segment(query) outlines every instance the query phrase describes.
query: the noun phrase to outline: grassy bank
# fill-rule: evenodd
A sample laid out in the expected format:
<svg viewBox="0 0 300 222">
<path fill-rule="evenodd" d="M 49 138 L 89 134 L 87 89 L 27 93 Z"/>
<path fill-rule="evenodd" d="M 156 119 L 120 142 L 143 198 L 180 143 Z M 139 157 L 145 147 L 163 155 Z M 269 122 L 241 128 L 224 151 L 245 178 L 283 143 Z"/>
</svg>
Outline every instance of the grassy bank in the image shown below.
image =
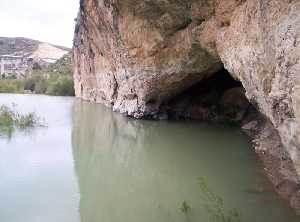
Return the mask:
<svg viewBox="0 0 300 222">
<path fill-rule="evenodd" d="M 46 68 L 34 67 L 30 75 L 25 79 L 0 79 L 0 93 L 27 93 L 44 94 L 58 96 L 74 96 L 74 84 L 72 74 L 71 59 L 69 55 L 62 58 L 55 63 L 50 65 Z"/>
</svg>

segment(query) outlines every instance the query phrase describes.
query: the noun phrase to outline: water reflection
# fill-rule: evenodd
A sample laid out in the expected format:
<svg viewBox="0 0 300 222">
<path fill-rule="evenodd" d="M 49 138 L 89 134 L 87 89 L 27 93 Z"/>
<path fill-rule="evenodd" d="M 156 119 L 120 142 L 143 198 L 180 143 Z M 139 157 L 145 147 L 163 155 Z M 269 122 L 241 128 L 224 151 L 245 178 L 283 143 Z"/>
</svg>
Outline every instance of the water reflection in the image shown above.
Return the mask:
<svg viewBox="0 0 300 222">
<path fill-rule="evenodd" d="M 21 114 L 25 114 L 33 112 L 39 117 L 46 120 L 47 127 L 34 127 L 29 131 L 16 130 L 9 140 L 5 137 L 0 137 L 0 222 L 80 222 L 78 211 L 79 197 L 78 181 L 75 175 L 73 162 L 71 138 L 71 133 L 73 98 L 30 95 L 0 94 L 0 105 L 12 106 L 13 102 L 18 105 L 13 109 Z"/>
<path fill-rule="evenodd" d="M 81 198 L 79 208 L 82 222 L 155 222 L 162 221 L 179 222 L 188 221 L 192 222 L 211 221 L 221 222 L 226 220 L 212 218 L 208 208 L 215 212 L 222 208 L 223 212 L 229 212 L 233 209 L 237 209 L 238 217 L 241 221 L 274 222 L 299 221 L 293 214 L 266 186 L 267 182 L 261 174 L 254 154 L 247 139 L 242 135 L 238 129 L 218 128 L 198 124 L 174 122 L 137 121 L 123 117 L 99 105 L 88 104 L 84 102 L 76 101 L 73 108 L 73 123 L 72 142 L 75 167 L 78 178 Z M 199 185 L 199 176 L 207 179 L 209 186 L 207 190 L 217 193 L 211 197 L 223 202 L 210 203 L 203 197 L 203 191 Z"/>
</svg>

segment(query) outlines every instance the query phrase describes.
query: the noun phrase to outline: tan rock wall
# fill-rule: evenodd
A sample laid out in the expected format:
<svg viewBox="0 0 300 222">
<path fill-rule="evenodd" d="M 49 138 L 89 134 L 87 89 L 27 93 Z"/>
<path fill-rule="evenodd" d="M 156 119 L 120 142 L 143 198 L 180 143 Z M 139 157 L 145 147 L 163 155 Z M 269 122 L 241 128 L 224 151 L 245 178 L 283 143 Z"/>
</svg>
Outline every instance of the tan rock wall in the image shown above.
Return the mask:
<svg viewBox="0 0 300 222">
<path fill-rule="evenodd" d="M 219 31 L 217 43 L 219 54 L 226 68 L 233 76 L 241 81 L 246 91 L 246 95 L 250 101 L 256 103 L 262 113 L 264 113 L 271 121 L 281 136 L 283 143 L 290 153 L 299 175 L 300 171 L 299 140 L 300 135 L 299 126 L 300 121 L 299 116 L 300 45 L 300 1 L 276 0 L 253 0 L 248 1 L 236 8 L 231 18 L 230 26 Z"/>
<path fill-rule="evenodd" d="M 76 28 L 74 54 L 75 66 L 76 96 L 89 100 L 104 103 L 111 106 L 116 110 L 137 117 L 151 115 L 157 112 L 161 103 L 194 84 L 218 71 L 222 66 L 216 52 L 215 43 L 209 38 L 214 38 L 216 30 L 210 31 L 211 24 L 207 24 L 205 30 L 209 30 L 202 35 L 203 27 L 202 23 L 214 12 L 209 10 L 197 11 L 196 3 L 201 1 L 181 1 L 177 0 L 167 1 L 139 1 L 133 0 L 111 1 L 103 1 L 87 0 L 82 2 L 82 7 L 78 19 L 78 23 Z M 201 38 L 206 44 L 201 45 Z M 211 9 L 210 5 L 205 6 Z"/>
</svg>

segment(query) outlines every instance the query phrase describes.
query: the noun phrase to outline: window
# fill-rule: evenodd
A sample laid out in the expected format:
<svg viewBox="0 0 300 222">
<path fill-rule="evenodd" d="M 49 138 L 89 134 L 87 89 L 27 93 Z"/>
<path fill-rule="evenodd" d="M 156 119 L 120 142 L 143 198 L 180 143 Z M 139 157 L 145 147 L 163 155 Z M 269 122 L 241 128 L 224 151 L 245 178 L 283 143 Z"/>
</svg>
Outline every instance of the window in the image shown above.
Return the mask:
<svg viewBox="0 0 300 222">
<path fill-rule="evenodd" d="M 5 64 L 4 67 L 4 69 L 8 71 L 12 70 L 12 64 Z"/>
</svg>

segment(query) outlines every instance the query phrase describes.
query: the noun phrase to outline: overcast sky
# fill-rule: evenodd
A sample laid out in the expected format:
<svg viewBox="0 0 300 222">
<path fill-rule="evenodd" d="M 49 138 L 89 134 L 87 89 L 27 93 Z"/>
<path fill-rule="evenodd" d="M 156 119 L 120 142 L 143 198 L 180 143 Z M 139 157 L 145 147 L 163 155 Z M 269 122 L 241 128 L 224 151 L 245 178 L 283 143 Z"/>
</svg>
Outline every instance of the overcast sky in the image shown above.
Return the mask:
<svg viewBox="0 0 300 222">
<path fill-rule="evenodd" d="M 25 37 L 60 45 L 70 47 L 72 46 L 73 32 L 75 24 L 74 20 L 77 14 L 79 6 L 79 0 L 0 0 L 0 37 Z"/>
</svg>

